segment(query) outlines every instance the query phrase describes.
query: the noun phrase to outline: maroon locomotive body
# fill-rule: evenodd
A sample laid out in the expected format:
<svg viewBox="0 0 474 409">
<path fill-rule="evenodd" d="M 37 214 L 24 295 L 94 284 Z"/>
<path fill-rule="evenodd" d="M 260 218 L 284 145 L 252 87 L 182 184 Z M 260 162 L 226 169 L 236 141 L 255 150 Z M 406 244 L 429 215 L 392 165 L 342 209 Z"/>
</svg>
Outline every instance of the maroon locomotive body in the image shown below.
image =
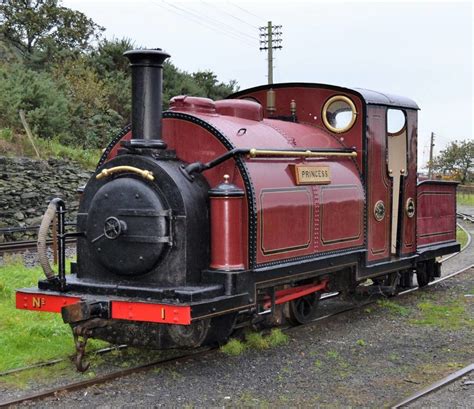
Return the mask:
<svg viewBox="0 0 474 409">
<path fill-rule="evenodd" d="M 185 96 L 174 97 L 167 112 L 161 113 L 161 64 L 167 55 L 157 50 L 128 52 L 132 68 L 133 90 L 133 123 L 107 147 L 93 177 L 84 189 L 77 221 L 78 259 L 67 279 L 63 267 L 57 276 L 49 272 L 38 288 L 17 291 L 17 308 L 61 312 L 65 321 L 71 325 L 76 336 L 97 337 L 111 341 L 149 345 L 160 348 L 190 346 L 224 340 L 235 327 L 270 316 L 280 322 L 282 315 L 295 324 L 307 322 L 313 317 L 322 292 L 354 293 L 369 277 L 375 284 L 391 291 L 411 286 L 414 274 L 422 287 L 441 273 L 437 257 L 460 250 L 456 240 L 456 184 L 436 181 L 417 182 L 417 104 L 408 99 L 366 90 L 307 83 L 274 84 L 241 91 L 221 101 Z M 59 199 L 51 205 L 63 218 L 65 206 Z M 68 235 L 60 229 L 60 242 Z M 52 219 L 45 216 L 44 226 Z"/>
</svg>

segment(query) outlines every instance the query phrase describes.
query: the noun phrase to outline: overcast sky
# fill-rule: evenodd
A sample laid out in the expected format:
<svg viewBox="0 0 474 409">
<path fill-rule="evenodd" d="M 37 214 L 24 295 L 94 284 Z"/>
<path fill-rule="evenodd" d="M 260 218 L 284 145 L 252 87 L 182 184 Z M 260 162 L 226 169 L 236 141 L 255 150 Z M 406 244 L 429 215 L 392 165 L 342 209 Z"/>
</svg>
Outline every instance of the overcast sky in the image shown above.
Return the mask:
<svg viewBox="0 0 474 409">
<path fill-rule="evenodd" d="M 274 25 L 282 25 L 282 50 L 275 51 L 274 83 L 294 81 L 327 83 L 351 87 L 360 87 L 406 96 L 415 100 L 421 108 L 419 115 L 419 167 L 428 160 L 429 136 L 432 130 L 436 135 L 436 153 L 451 140 L 473 138 L 473 82 L 472 75 L 473 55 L 472 2 L 360 2 L 284 1 L 208 0 L 64 0 L 63 5 L 83 12 L 105 28 L 105 37 L 129 38 L 139 46 L 164 49 L 171 54 L 172 62 L 181 69 L 190 72 L 209 69 L 222 81 L 236 80 L 242 89 L 267 83 L 267 64 L 265 52 L 258 50 L 259 26 L 265 26 L 270 19 Z"/>
</svg>

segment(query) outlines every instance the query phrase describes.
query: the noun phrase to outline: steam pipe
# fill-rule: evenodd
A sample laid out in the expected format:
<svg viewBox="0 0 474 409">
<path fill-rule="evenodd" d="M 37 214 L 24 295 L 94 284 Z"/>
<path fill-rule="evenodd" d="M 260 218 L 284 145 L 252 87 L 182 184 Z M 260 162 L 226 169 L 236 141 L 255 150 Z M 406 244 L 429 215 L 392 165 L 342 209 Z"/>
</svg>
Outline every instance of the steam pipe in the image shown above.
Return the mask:
<svg viewBox="0 0 474 409">
<path fill-rule="evenodd" d="M 66 213 L 64 200 L 56 198 L 50 202 L 46 212 L 42 220 L 38 235 L 38 252 L 40 264 L 46 276 L 49 281 L 58 281 L 60 291 L 64 291 L 66 285 L 65 270 L 65 250 L 66 246 L 65 241 L 65 228 L 64 224 L 65 214 Z M 46 241 L 49 228 L 55 214 L 57 214 L 58 220 L 58 235 L 59 259 L 58 276 L 55 275 L 49 263 L 47 255 L 47 246 Z"/>
</svg>

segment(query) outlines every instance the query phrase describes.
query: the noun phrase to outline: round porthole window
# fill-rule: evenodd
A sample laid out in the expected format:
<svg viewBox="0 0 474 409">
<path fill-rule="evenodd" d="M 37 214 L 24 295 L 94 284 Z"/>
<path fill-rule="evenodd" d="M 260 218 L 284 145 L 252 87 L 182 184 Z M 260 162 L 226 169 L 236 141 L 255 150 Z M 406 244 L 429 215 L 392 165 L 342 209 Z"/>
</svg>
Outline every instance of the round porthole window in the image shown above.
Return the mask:
<svg viewBox="0 0 474 409">
<path fill-rule="evenodd" d="M 331 132 L 340 133 L 348 131 L 355 123 L 357 114 L 355 106 L 351 99 L 345 96 L 339 95 L 330 98 L 323 106 L 322 118 L 325 125 Z"/>
</svg>

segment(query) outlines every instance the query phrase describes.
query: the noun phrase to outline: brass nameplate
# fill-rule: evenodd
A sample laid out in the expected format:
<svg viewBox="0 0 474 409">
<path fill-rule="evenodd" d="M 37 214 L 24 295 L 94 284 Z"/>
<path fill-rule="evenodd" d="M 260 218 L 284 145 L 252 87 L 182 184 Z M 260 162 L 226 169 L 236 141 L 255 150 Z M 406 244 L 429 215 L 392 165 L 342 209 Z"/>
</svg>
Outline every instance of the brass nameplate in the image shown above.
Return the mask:
<svg viewBox="0 0 474 409">
<path fill-rule="evenodd" d="M 327 184 L 331 183 L 331 175 L 329 166 L 318 166 L 296 165 L 292 165 L 295 178 L 296 185 L 315 184 Z"/>
</svg>

